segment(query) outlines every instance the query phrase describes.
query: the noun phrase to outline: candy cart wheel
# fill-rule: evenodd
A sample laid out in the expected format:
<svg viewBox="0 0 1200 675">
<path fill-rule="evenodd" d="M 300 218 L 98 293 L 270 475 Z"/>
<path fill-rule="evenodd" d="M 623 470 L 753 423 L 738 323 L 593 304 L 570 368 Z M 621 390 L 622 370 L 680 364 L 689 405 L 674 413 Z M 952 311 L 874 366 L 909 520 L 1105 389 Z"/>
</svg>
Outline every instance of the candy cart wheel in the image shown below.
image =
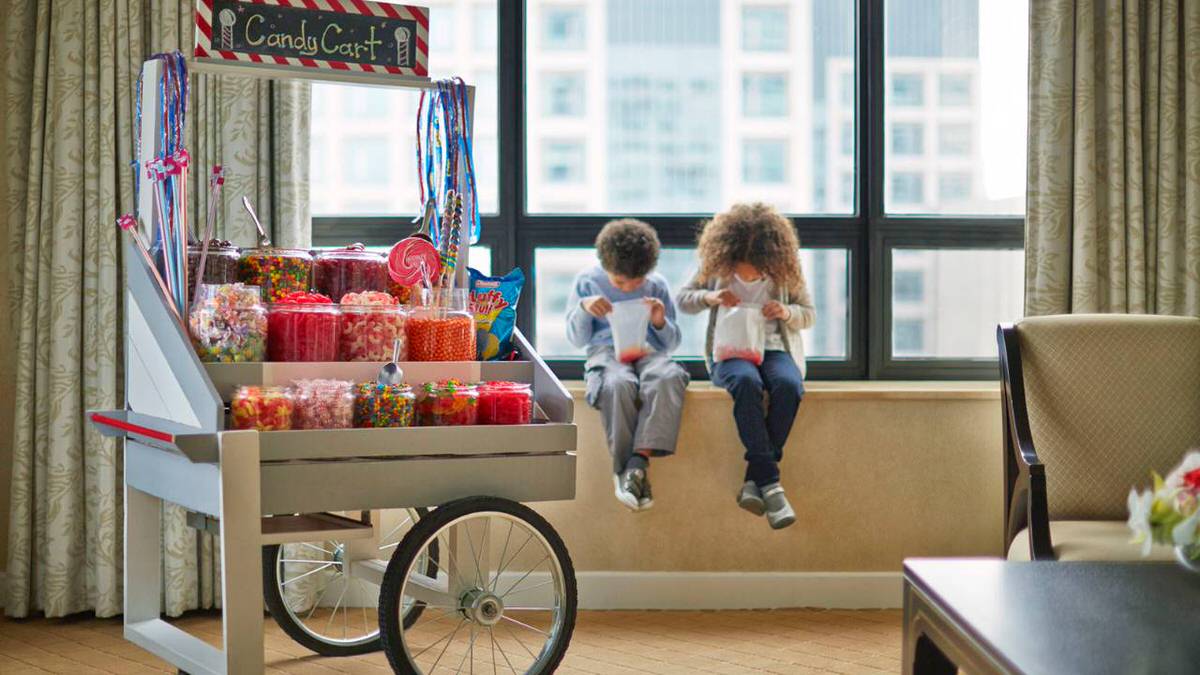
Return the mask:
<svg viewBox="0 0 1200 675">
<path fill-rule="evenodd" d="M 263 580 L 265 601 L 271 616 L 283 631 L 296 642 L 317 653 L 326 656 L 352 656 L 376 651 L 381 648 L 375 605 L 379 589 L 370 579 L 354 575 L 353 567 L 347 563 L 353 549 L 344 541 L 328 540 L 293 544 L 265 546 L 263 550 Z M 397 517 L 394 526 L 385 519 L 386 533 L 380 538 L 374 563 L 381 570 L 404 534 L 429 513 L 425 508 L 381 512 Z M 406 626 L 416 621 L 424 609 L 421 603 L 405 597 L 402 610 Z M 433 547 L 419 566 L 433 575 L 437 568 L 438 551 Z"/>
<path fill-rule="evenodd" d="M 385 571 L 379 602 L 379 621 L 383 648 L 395 672 L 405 674 L 431 673 L 440 667 L 457 672 L 499 672 L 543 674 L 553 672 L 563 658 L 570 641 L 576 619 L 577 595 L 573 566 L 561 538 L 540 515 L 519 503 L 492 497 L 471 497 L 442 505 L 415 525 L 400 543 Z M 414 621 L 403 620 L 404 599 L 414 597 L 425 604 L 425 611 Z M 432 575 L 425 563 L 436 550 L 439 563 Z"/>
</svg>

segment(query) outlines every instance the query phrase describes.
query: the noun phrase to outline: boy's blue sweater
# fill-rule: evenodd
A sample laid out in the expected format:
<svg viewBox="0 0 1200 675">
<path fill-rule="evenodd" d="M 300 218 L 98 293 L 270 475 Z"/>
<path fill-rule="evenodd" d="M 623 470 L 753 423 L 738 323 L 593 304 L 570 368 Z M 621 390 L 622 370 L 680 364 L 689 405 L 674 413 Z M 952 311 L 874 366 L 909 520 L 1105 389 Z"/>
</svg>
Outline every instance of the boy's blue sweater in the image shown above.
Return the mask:
<svg viewBox="0 0 1200 675">
<path fill-rule="evenodd" d="M 589 355 L 598 347 L 613 345 L 611 328 L 607 319 L 599 319 L 586 312 L 581 305 L 581 299 L 600 294 L 613 302 L 649 297 L 660 299 L 665 307 L 666 323 L 662 329 L 657 329 L 651 324 L 648 329 L 648 342 L 657 351 L 666 353 L 675 349 L 680 343 L 680 334 L 676 321 L 676 309 L 668 283 L 660 274 L 653 272 L 647 275 L 643 284 L 633 292 L 625 293 L 614 287 L 602 267 L 598 266 L 582 272 L 575 278 L 567 307 L 567 337 L 572 344 L 580 348 L 586 347 Z"/>
</svg>

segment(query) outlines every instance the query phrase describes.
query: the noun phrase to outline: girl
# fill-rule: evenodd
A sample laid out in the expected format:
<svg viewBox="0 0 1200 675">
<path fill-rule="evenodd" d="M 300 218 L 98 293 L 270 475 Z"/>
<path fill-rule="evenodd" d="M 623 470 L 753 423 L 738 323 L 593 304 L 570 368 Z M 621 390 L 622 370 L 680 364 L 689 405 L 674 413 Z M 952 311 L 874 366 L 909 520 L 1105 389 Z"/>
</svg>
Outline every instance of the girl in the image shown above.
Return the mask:
<svg viewBox="0 0 1200 675">
<path fill-rule="evenodd" d="M 713 381 L 727 390 L 734 400 L 734 417 L 747 462 L 745 481 L 737 497 L 738 505 L 756 515 L 766 515 L 772 529 L 781 529 L 794 523 L 796 517 L 780 485 L 779 462 L 804 391 L 805 356 L 801 330 L 813 326 L 816 312 L 799 263 L 799 244 L 792 223 L 773 208 L 762 203 L 738 204 L 707 222 L 700 235 L 698 249 L 700 264 L 697 276 L 677 295 L 680 310 L 693 314 L 709 310 L 705 358 Z M 713 364 L 713 334 L 721 308 L 735 307 L 742 302 L 760 304 L 766 321 L 766 349 L 761 366 L 737 357 Z M 764 411 L 763 391 L 770 396 Z"/>
</svg>

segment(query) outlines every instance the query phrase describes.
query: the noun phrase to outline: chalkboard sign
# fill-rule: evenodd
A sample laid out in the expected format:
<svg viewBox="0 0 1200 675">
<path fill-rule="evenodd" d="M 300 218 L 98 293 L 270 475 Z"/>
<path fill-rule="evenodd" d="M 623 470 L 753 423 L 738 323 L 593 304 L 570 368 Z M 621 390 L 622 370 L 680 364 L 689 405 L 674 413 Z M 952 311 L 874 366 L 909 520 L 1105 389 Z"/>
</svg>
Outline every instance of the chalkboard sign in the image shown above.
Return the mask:
<svg viewBox="0 0 1200 675">
<path fill-rule="evenodd" d="M 221 62 L 250 67 L 297 69 L 312 73 L 314 69 L 335 73 L 368 73 L 426 77 L 428 73 L 428 10 L 422 7 L 357 0 L 197 0 L 195 58 L 197 62 Z"/>
</svg>

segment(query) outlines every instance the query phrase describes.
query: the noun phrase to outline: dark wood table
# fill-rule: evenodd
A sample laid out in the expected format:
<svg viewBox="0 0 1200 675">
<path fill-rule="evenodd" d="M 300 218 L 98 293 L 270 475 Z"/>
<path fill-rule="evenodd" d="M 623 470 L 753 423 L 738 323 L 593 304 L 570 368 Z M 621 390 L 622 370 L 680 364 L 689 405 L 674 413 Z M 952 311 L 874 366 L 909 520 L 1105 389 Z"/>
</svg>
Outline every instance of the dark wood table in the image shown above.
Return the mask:
<svg viewBox="0 0 1200 675">
<path fill-rule="evenodd" d="M 1169 563 L 1010 562 L 978 559 L 910 559 L 904 564 L 904 673 L 954 674 L 957 666 L 971 673 L 1087 674 L 1200 673 L 1200 576 Z"/>
</svg>

